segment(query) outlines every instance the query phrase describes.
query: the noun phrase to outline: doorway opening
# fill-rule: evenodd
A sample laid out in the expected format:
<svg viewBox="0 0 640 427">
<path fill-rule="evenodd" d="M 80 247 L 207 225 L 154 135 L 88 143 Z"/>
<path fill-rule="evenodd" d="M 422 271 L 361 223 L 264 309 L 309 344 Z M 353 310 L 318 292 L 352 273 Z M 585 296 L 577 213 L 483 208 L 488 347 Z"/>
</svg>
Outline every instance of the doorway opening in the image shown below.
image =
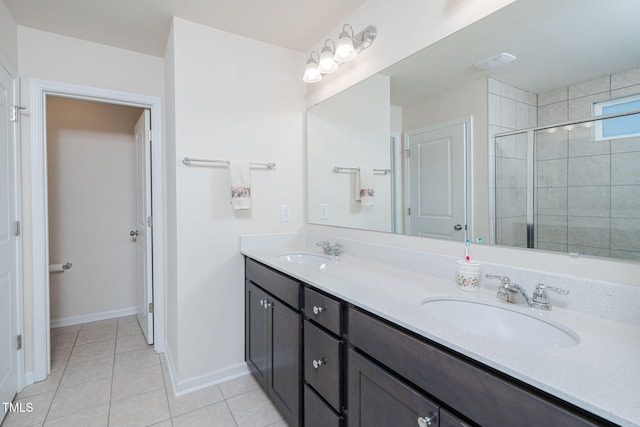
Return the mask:
<svg viewBox="0 0 640 427">
<path fill-rule="evenodd" d="M 138 195 L 135 196 L 136 213 L 131 224 L 118 233 L 124 233 L 127 244 L 135 243 L 134 260 L 147 260 L 144 272 L 148 277 L 146 283 L 153 283 L 153 289 L 147 290 L 154 304 L 141 304 L 137 301 L 125 310 L 133 311 L 134 307 L 144 306 L 147 320 L 148 342 L 153 343 L 156 352 L 163 352 L 164 348 L 163 229 L 163 205 L 161 113 L 160 98 L 39 80 L 31 80 L 31 150 L 32 192 L 34 307 L 34 381 L 45 380 L 50 371 L 50 347 L 49 330 L 51 326 L 51 314 L 59 315 L 58 306 L 52 307 L 55 292 L 50 288 L 57 285 L 57 277 L 50 280 L 49 265 L 73 263 L 73 259 L 54 259 L 55 251 L 49 252 L 50 243 L 56 244 L 55 232 L 50 236 L 52 222 L 49 217 L 49 199 L 53 194 L 48 193 L 50 175 L 47 170 L 47 160 L 53 152 L 49 153 L 48 115 L 53 113 L 47 107 L 48 102 L 90 101 L 108 105 L 112 107 L 125 106 L 132 111 L 141 112 L 140 117 L 146 118 L 151 130 L 134 135 L 136 153 L 134 157 L 147 156 L 147 193 L 143 200 L 149 206 L 144 216 L 144 230 L 139 230 Z M 114 204 L 113 195 L 101 191 L 101 197 L 94 198 L 98 211 L 107 209 Z M 88 223 L 85 233 L 96 233 L 96 229 L 100 227 L 95 218 L 85 214 L 80 220 Z M 98 168 L 102 165 L 76 159 L 73 163 L 73 169 Z M 81 271 L 84 266 L 77 262 L 64 273 L 50 273 L 70 276 Z M 134 159 L 135 188 L 134 192 L 138 190 L 140 164 Z M 102 268 L 117 269 L 121 267 L 108 260 L 102 260 Z M 140 241 L 149 243 L 144 257 L 140 257 Z M 102 316 L 109 315 L 109 309 L 96 312 Z M 125 173 L 113 163 L 110 168 L 117 168 L 114 173 Z M 91 193 L 91 185 L 85 181 L 85 190 Z M 79 236 L 80 240 L 91 240 L 91 236 Z M 116 309 L 112 317 L 123 315 Z M 67 233 L 73 233 L 73 227 L 68 225 Z M 74 320 L 72 315 L 67 317 L 68 322 Z M 66 155 L 78 155 L 67 150 Z"/>
</svg>

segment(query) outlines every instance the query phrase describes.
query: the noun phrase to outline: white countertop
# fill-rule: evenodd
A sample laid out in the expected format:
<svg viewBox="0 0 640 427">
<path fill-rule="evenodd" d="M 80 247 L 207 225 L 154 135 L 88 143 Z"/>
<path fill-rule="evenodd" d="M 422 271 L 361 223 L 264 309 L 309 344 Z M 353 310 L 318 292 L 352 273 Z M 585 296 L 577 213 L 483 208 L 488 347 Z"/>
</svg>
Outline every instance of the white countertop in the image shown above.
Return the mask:
<svg viewBox="0 0 640 427">
<path fill-rule="evenodd" d="M 640 426 L 640 326 L 556 307 L 551 311 L 545 312 L 498 301 L 495 296 L 496 284 L 482 286 L 479 292 L 465 292 L 458 289 L 453 279 L 448 280 L 348 255 L 341 255 L 337 262 L 331 262 L 323 269 L 303 264 L 297 264 L 278 259 L 278 255 L 286 253 L 306 253 L 321 254 L 319 248 L 299 244 L 275 247 L 243 247 L 241 253 L 416 333 L 615 423 L 627 426 Z M 427 298 L 443 296 L 476 300 L 505 306 L 559 324 L 574 331 L 581 339 L 578 345 L 561 348 L 541 348 L 534 345 L 518 345 L 478 336 L 433 320 L 422 307 L 421 302 Z"/>
</svg>

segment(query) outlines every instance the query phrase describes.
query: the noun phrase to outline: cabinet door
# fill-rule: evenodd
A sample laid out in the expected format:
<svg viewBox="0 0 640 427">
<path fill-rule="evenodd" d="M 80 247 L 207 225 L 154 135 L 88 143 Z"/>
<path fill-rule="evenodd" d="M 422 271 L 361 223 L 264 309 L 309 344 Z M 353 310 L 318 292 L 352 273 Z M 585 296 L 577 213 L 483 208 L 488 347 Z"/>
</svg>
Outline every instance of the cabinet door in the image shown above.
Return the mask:
<svg viewBox="0 0 640 427">
<path fill-rule="evenodd" d="M 245 359 L 256 379 L 266 390 L 267 384 L 268 360 L 269 352 L 268 348 L 269 312 L 267 305 L 268 296 L 265 292 L 251 283 L 247 282 L 246 286 L 245 311 Z"/>
<path fill-rule="evenodd" d="M 298 426 L 300 417 L 301 387 L 301 317 L 299 313 L 291 309 L 281 302 L 271 300 L 270 304 L 271 322 L 270 349 L 270 358 L 269 362 L 270 376 L 268 383 L 268 392 L 288 422 L 290 426 Z"/>
<path fill-rule="evenodd" d="M 348 423 L 350 427 L 378 427 L 401 426 L 438 426 L 438 407 L 423 395 L 378 366 L 364 358 L 350 349 L 348 363 Z"/>
</svg>

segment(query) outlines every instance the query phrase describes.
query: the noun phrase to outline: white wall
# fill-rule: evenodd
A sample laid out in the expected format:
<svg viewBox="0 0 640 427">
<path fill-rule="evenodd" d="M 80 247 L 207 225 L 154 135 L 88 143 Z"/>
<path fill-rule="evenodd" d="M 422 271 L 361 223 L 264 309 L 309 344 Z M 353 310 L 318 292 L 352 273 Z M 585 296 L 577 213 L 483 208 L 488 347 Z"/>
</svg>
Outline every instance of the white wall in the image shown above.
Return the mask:
<svg viewBox="0 0 640 427">
<path fill-rule="evenodd" d="M 16 72 L 18 67 L 17 36 L 17 26 L 13 17 L 2 1 L 0 1 L 0 64 L 3 64 L 8 67 L 10 72 Z"/>
<path fill-rule="evenodd" d="M 327 225 L 336 225 L 380 231 L 392 231 L 391 176 L 378 173 L 374 174 L 375 195 L 373 206 L 362 206 L 361 202 L 355 200 L 357 174 L 352 172 L 335 173 L 332 169 L 336 166 L 357 168 L 366 167 L 381 169 L 391 168 L 389 139 L 391 122 L 390 109 L 390 81 L 388 76 L 376 75 L 309 109 L 307 113 L 308 201 L 310 222 Z M 329 216 L 325 218 L 320 216 L 320 204 L 328 205 Z"/>
<path fill-rule="evenodd" d="M 480 79 L 439 93 L 424 99 L 420 99 L 403 106 L 403 131 L 405 132 L 443 123 L 469 116 L 473 117 L 473 128 L 471 149 L 472 161 L 472 180 L 473 184 L 471 189 L 473 214 L 472 223 L 473 234 L 470 238 L 482 237 L 486 242 L 489 236 L 488 195 L 489 180 L 488 176 L 487 111 L 487 79 Z"/>
<path fill-rule="evenodd" d="M 239 251 L 239 234 L 244 233 L 280 232 L 299 230 L 303 223 L 303 145 L 304 85 L 300 76 L 303 54 L 252 40 L 175 18 L 173 22 L 173 38 L 167 51 L 167 62 L 172 64 L 175 81 L 166 83 L 175 115 L 173 142 L 169 143 L 167 162 L 174 162 L 176 173 L 175 200 L 177 261 L 175 283 L 168 283 L 169 298 L 176 298 L 175 314 L 169 307 L 171 322 L 168 345 L 173 361 L 171 368 L 179 390 L 218 380 L 244 370 L 244 277 L 243 258 Z M 232 211 L 230 204 L 228 169 L 224 167 L 183 166 L 180 162 L 184 156 L 208 159 L 246 159 L 256 162 L 276 162 L 276 170 L 253 169 L 251 173 L 253 206 L 251 211 Z M 290 204 L 292 221 L 280 222 L 280 204 Z"/>
<path fill-rule="evenodd" d="M 29 106 L 30 99 L 29 88 L 29 80 L 33 78 L 76 84 L 105 89 L 125 91 L 139 94 L 162 97 L 164 88 L 163 59 L 29 28 L 18 26 L 18 63 L 21 80 L 20 96 L 22 105 Z M 24 328 L 25 372 L 33 372 L 33 312 L 32 241 L 31 206 L 30 133 L 29 109 L 21 115 L 21 147 L 23 232 Z"/>
<path fill-rule="evenodd" d="M 64 324 L 81 323 L 93 315 L 106 315 L 136 308 L 137 271 L 136 264 L 136 246 L 128 232 L 136 228 L 136 154 L 134 126 L 143 109 L 132 107 L 50 96 L 47 100 L 47 158 L 49 217 L 49 254 L 51 263 L 73 262 L 73 268 L 63 273 L 50 274 L 50 315 L 52 324 Z"/>
<path fill-rule="evenodd" d="M 470 0 L 425 2 L 418 0 L 402 0 L 391 2 L 383 0 L 368 0 L 365 4 L 345 20 L 357 31 L 370 24 L 377 25 L 379 33 L 378 38 L 374 44 L 355 60 L 341 67 L 339 71 L 325 78 L 320 82 L 309 86 L 306 105 L 312 105 L 381 70 L 424 47 L 512 2 L 512 0 L 496 0 L 479 2 Z M 575 258 L 568 255 L 473 244 L 472 251 L 476 259 L 575 276 L 635 285 L 639 285 L 640 267 L 639 263 L 588 258 Z M 394 244 L 451 255 L 463 256 L 464 248 L 462 244 L 437 240 L 355 230 L 340 230 L 345 238 L 355 238 Z M 316 232 L 335 232 L 334 228 L 307 225 L 308 230 Z M 318 41 L 316 48 L 321 45 L 327 37 L 335 38 L 341 28 L 337 28 Z M 301 63 L 298 67 L 300 75 L 305 64 Z"/>
</svg>

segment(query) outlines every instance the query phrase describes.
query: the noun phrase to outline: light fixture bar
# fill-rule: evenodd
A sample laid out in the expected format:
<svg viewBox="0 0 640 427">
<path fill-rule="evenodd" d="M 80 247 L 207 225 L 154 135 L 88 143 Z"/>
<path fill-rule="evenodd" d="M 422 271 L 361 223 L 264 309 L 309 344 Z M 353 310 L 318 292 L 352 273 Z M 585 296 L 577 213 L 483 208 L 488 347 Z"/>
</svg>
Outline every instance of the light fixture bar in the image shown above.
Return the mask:
<svg viewBox="0 0 640 427">
<path fill-rule="evenodd" d="M 353 41 L 355 52 L 359 53 L 369 47 L 375 40 L 377 36 L 377 31 L 376 27 L 370 25 L 353 37 Z"/>
<path fill-rule="evenodd" d="M 349 24 L 345 24 L 342 31 L 339 36 L 337 45 L 332 39 L 327 39 L 324 46 L 319 54 L 317 52 L 311 52 L 305 70 L 303 81 L 308 83 L 312 83 L 320 81 L 323 75 L 336 71 L 341 64 L 353 60 L 358 54 L 372 45 L 377 36 L 377 30 L 375 26 L 370 25 L 356 35 L 353 35 L 353 30 Z M 319 57 L 317 59 L 313 57 L 314 53 Z"/>
</svg>

